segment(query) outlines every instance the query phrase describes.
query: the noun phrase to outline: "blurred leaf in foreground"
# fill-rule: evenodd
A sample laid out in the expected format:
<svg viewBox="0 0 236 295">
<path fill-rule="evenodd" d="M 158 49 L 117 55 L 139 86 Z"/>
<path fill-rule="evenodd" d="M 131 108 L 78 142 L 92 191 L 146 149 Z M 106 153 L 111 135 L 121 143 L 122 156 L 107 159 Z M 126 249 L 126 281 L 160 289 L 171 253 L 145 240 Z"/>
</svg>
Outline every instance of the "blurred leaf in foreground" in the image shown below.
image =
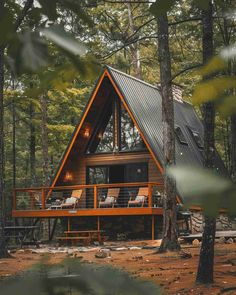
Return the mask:
<svg viewBox="0 0 236 295">
<path fill-rule="evenodd" d="M 232 89 L 236 87 L 236 81 L 235 77 L 229 76 L 225 76 L 227 77 L 218 77 L 201 83 L 196 86 L 194 93 L 192 97 L 192 100 L 194 104 L 200 104 L 208 101 L 212 101 L 218 99 L 222 94 L 223 96 L 227 89 L 228 90 Z"/>
<path fill-rule="evenodd" d="M 82 56 L 86 54 L 86 49 L 85 45 L 81 42 L 75 39 L 73 36 L 66 32 L 64 30 L 61 26 L 51 26 L 48 28 L 46 28 L 42 30 L 41 31 L 45 37 L 62 49 L 71 53 L 72 54 Z"/>
<path fill-rule="evenodd" d="M 193 168 L 194 167 L 185 166 L 181 167 L 173 167 L 169 169 L 168 173 L 176 179 L 178 186 L 181 190 L 181 193 L 186 197 L 183 204 L 187 207 L 196 206 L 201 206 L 207 216 L 216 216 L 219 209 L 225 209 L 232 214 L 232 208 L 236 208 L 236 190 L 235 186 L 231 181 L 213 173 L 212 171 L 205 169 L 197 167 Z M 236 211 L 233 212 L 236 214 Z"/>
</svg>

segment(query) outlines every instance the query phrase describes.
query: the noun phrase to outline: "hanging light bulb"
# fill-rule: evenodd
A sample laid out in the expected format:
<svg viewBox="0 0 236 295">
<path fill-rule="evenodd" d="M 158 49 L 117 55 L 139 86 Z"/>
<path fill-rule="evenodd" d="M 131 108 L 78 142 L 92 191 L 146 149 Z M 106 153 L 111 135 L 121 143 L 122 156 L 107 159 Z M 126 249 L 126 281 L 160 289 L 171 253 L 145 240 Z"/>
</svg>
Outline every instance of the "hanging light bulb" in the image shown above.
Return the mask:
<svg viewBox="0 0 236 295">
<path fill-rule="evenodd" d="M 67 171 L 64 178 L 64 182 L 72 181 L 73 180 L 73 176 L 72 172 L 68 171 Z"/>
<path fill-rule="evenodd" d="M 90 132 L 89 129 L 86 129 L 84 133 L 84 137 L 88 138 L 90 136 Z"/>
</svg>

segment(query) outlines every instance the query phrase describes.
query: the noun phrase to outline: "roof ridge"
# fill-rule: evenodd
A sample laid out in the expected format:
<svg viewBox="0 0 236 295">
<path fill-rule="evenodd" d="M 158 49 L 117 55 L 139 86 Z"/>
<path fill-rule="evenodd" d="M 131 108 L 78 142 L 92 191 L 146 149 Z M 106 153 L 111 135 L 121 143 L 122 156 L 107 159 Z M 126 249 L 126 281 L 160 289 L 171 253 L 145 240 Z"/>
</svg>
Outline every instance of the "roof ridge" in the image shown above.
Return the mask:
<svg viewBox="0 0 236 295">
<path fill-rule="evenodd" d="M 110 66 L 106 65 L 106 67 L 108 70 L 112 69 L 110 70 L 115 71 L 127 77 L 142 83 L 143 84 L 144 84 L 150 87 L 154 88 L 159 91 L 160 89 L 156 86 L 142 80 L 138 78 L 132 76 L 128 74 L 114 68 Z"/>
</svg>

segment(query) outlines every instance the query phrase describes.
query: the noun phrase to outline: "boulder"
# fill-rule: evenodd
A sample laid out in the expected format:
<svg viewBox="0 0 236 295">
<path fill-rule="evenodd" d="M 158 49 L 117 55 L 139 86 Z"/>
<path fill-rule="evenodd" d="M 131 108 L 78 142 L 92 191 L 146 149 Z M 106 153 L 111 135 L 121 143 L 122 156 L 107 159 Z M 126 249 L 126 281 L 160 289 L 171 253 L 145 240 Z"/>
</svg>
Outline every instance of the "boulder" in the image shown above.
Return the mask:
<svg viewBox="0 0 236 295">
<path fill-rule="evenodd" d="M 234 242 L 233 238 L 229 238 L 226 242 L 228 244 L 233 244 Z"/>
<path fill-rule="evenodd" d="M 226 243 L 226 241 L 225 237 L 221 237 L 218 239 L 218 243 L 222 244 Z"/>
<path fill-rule="evenodd" d="M 179 252 L 180 258 L 185 259 L 187 259 L 192 258 L 192 254 L 189 252 L 182 250 Z"/>
<path fill-rule="evenodd" d="M 99 251 L 95 254 L 96 259 L 97 258 L 105 258 L 110 257 L 110 252 L 101 250 Z"/>
</svg>

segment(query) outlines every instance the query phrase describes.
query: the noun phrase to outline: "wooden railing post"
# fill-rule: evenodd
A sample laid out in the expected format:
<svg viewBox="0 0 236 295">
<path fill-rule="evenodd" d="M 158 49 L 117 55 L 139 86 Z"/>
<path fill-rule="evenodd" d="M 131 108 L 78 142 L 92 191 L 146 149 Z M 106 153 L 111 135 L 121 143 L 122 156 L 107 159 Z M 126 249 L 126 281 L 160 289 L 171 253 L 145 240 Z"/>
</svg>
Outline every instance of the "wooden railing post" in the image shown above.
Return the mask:
<svg viewBox="0 0 236 295">
<path fill-rule="evenodd" d="M 97 201 L 98 193 L 97 195 L 98 189 L 97 191 L 97 186 L 94 186 L 94 209 L 98 208 L 97 207 Z"/>
<path fill-rule="evenodd" d="M 16 210 L 16 191 L 14 188 L 13 192 L 13 196 L 12 209 L 15 210 Z"/>
<path fill-rule="evenodd" d="M 148 206 L 151 207 L 152 207 L 152 185 L 150 184 L 148 184 Z"/>
<path fill-rule="evenodd" d="M 46 189 L 42 188 L 41 195 L 42 206 L 42 210 L 46 209 L 45 208 L 45 190 Z"/>
</svg>

